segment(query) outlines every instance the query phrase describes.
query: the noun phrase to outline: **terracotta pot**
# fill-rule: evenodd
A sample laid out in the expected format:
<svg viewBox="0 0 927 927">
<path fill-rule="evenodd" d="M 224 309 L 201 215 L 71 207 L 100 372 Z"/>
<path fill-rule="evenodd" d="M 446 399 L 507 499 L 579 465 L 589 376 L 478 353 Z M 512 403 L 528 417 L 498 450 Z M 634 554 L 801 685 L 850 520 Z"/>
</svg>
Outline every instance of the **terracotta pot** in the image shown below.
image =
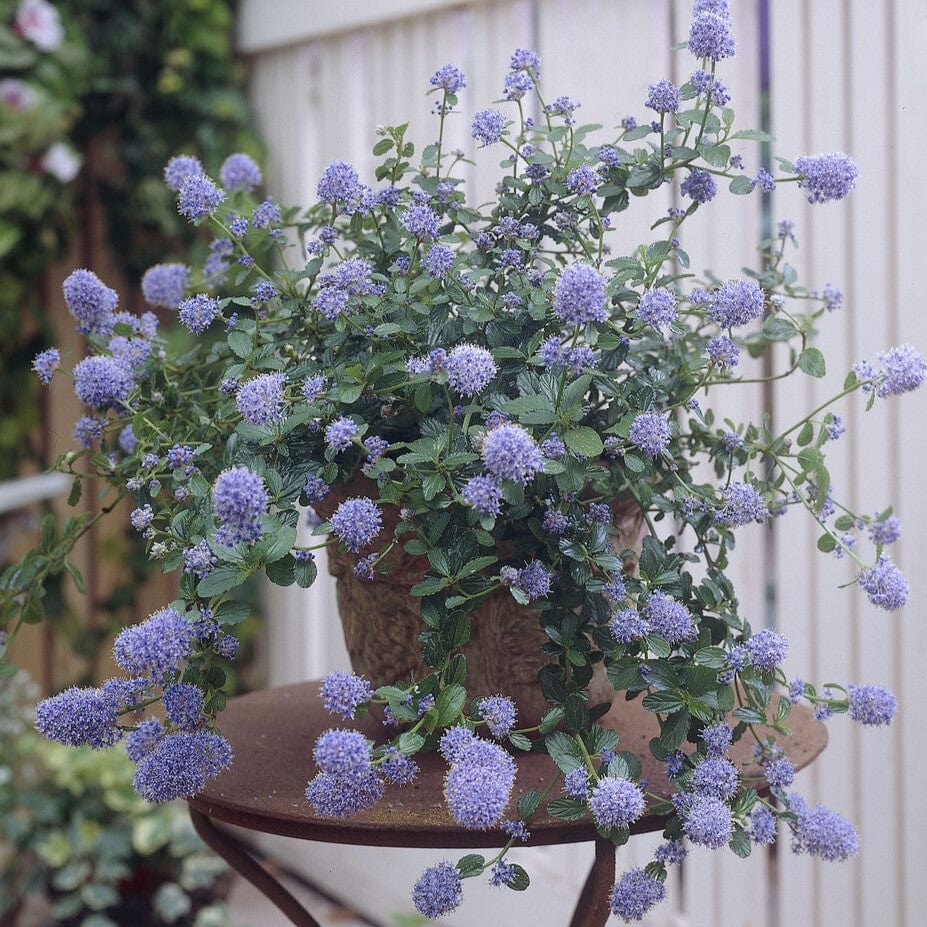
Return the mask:
<svg viewBox="0 0 927 927">
<path fill-rule="evenodd" d="M 420 581 L 429 568 L 428 558 L 408 556 L 398 547 L 390 554 L 396 567 L 390 575 L 377 575 L 373 583 L 354 576 L 353 569 L 358 557 L 343 551 L 335 540 L 328 548 L 329 572 L 336 577 L 336 597 L 344 635 L 353 670 L 369 679 L 375 687 L 429 674 L 430 669 L 423 661 L 418 638 L 424 627 L 420 614 L 421 598 L 408 594 L 411 587 Z M 461 649 L 467 658 L 469 696 L 505 694 L 516 700 L 520 725 L 533 725 L 550 706 L 539 689 L 538 672 L 551 660 L 538 649 L 548 640 L 540 624 L 540 611 L 518 604 L 505 588 L 492 593 L 470 616 L 471 640 Z M 643 516 L 636 502 L 613 502 L 614 522 L 619 531 L 613 544 L 616 552 L 626 548 L 639 549 Z M 378 497 L 375 485 L 361 476 L 336 489 L 316 508 L 321 517 L 328 519 L 342 500 L 356 496 Z M 391 537 L 399 518 L 396 507 L 382 506 L 384 526 L 380 538 Z M 601 702 L 614 692 L 602 673 L 593 680 L 594 696 Z"/>
</svg>

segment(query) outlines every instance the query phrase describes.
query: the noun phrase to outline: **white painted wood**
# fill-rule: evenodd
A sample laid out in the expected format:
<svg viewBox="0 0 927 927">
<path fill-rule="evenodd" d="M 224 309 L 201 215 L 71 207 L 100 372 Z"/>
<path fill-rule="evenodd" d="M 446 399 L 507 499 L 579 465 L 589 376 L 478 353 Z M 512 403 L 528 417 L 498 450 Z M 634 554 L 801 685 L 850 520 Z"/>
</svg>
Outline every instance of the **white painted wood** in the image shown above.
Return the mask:
<svg viewBox="0 0 927 927">
<path fill-rule="evenodd" d="M 60 497 L 69 490 L 72 480 L 65 473 L 47 473 L 0 482 L 0 515 L 21 509 L 38 502 Z"/>
<path fill-rule="evenodd" d="M 817 553 L 813 521 L 798 510 L 775 523 L 775 562 L 766 570 L 763 528 L 744 529 L 731 562 L 744 613 L 756 628 L 766 622 L 765 580 L 776 588 L 775 620 L 792 642 L 788 672 L 806 679 L 881 683 L 898 691 L 902 703 L 897 724 L 888 731 L 855 728 L 847 718 L 833 718 L 827 758 L 799 776 L 797 790 L 852 817 L 861 827 L 863 852 L 858 861 L 834 866 L 792 856 L 786 836 L 773 856 L 758 852 L 746 863 L 723 853 L 694 852 L 655 923 L 744 927 L 919 924 L 927 907 L 925 819 L 919 785 L 926 754 L 915 706 L 927 656 L 926 596 L 914 555 L 927 544 L 922 461 L 927 453 L 921 396 L 883 401 L 865 416 L 858 396 L 839 403 L 850 430 L 828 457 L 839 497 L 868 515 L 894 500 L 906 533 L 893 556 L 910 574 L 914 593 L 904 616 L 877 613 L 857 588 L 836 589 L 854 577 L 851 565 Z M 241 48 L 253 54 L 253 93 L 268 149 L 271 187 L 283 202 L 311 202 L 320 172 L 332 158 L 350 159 L 371 183 L 376 125 L 410 120 L 416 148 L 433 141 L 438 126 L 425 93 L 429 74 L 451 60 L 465 69 L 469 84 L 446 128 L 446 143 L 473 155 L 469 116 L 498 98 L 510 51 L 520 45 L 539 49 L 545 97 L 567 94 L 582 101 L 578 122 L 602 122 L 601 142 L 625 113 L 645 118 L 646 85 L 662 76 L 684 81 L 694 67 L 688 53 L 668 50 L 687 33 L 687 0 L 577 0 L 568 4 L 547 0 L 394 0 L 389 4 L 245 0 L 241 22 Z M 852 362 L 906 340 L 927 350 L 927 315 L 921 311 L 922 156 L 927 122 L 927 77 L 921 61 L 927 14 L 923 1 L 772 0 L 772 113 L 776 155 L 848 149 L 863 170 L 856 194 L 844 203 L 809 206 L 793 183 L 775 192 L 772 219 L 794 218 L 802 249 L 793 262 L 808 286 L 838 285 L 847 293 L 846 309 L 823 319 L 820 345 L 828 356 L 829 374 L 822 384 L 802 376 L 775 385 L 772 410 L 778 427 L 786 427 L 839 385 Z M 320 581 L 309 591 L 270 589 L 271 680 L 278 684 L 347 666 L 324 562 L 320 562 Z M 448 924 L 564 923 L 590 860 L 588 847 L 521 851 L 536 884 L 525 896 L 504 895 L 468 882 L 466 903 Z M 423 867 L 448 854 L 288 844 L 283 852 L 315 875 L 330 873 L 332 888 L 352 884 L 354 902 L 381 920 L 408 907 L 408 890 Z M 683 228 L 683 246 L 697 257 L 693 271 L 712 266 L 722 278 L 736 276 L 743 265 L 757 266 L 754 249 L 761 232 L 760 197 L 731 197 L 723 190 Z M 718 69 L 733 94 L 739 125 L 758 127 L 757 1 L 734 3 L 738 56 Z M 677 195 L 668 187 L 620 216 L 609 240 L 614 255 L 628 253 Z M 710 401 L 737 422 L 760 414 L 761 390 L 742 385 Z M 471 196 L 488 197 L 497 173 L 494 157 L 481 157 L 479 167 L 462 171 Z M 645 864 L 657 840 L 643 838 L 619 851 L 620 868 Z M 747 172 L 759 168 L 746 144 Z"/>
</svg>

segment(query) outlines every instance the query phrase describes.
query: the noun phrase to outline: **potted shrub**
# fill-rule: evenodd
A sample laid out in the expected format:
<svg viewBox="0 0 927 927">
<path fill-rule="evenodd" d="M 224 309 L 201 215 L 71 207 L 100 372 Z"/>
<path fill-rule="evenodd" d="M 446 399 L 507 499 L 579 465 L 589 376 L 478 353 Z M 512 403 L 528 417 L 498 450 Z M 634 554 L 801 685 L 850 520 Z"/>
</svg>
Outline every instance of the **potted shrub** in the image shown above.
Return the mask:
<svg viewBox="0 0 927 927">
<path fill-rule="evenodd" d="M 180 572 L 180 598 L 117 637 L 114 656 L 127 675 L 90 690 L 68 690 L 38 706 L 38 728 L 63 743 L 105 746 L 125 737 L 139 793 L 155 802 L 194 793 L 233 760 L 214 722 L 225 703 L 220 659 L 234 654 L 234 625 L 248 614 L 233 590 L 260 570 L 274 583 L 308 586 L 317 577 L 312 551 L 328 544 L 351 649 L 368 674 L 331 674 L 321 685 L 326 707 L 347 720 L 372 708 L 385 714 L 384 742 L 372 744 L 356 731 L 333 729 L 319 739 L 306 797 L 320 815 L 349 816 L 416 776 L 415 753 L 438 748 L 448 761 L 446 792 L 450 813 L 462 826 L 504 828 L 511 837 L 494 861 L 442 862 L 425 873 L 412 892 L 419 912 L 435 918 L 460 902 L 462 878 L 489 870 L 492 883 L 524 889 L 528 876 L 507 858 L 542 797 L 511 795 L 518 750 L 547 749 L 563 774 L 549 810 L 565 816 L 591 816 L 601 833 L 620 844 L 645 809 L 667 816 L 666 843 L 648 867 L 621 875 L 610 899 L 616 915 L 636 919 L 664 896 L 663 879 L 690 842 L 740 853 L 775 839 L 778 820 L 793 831 L 795 848 L 834 861 L 858 851 L 852 824 L 790 791 L 794 770 L 775 744 L 795 701 L 811 702 L 820 716 L 846 711 L 863 724 L 888 724 L 896 710 L 892 693 L 873 685 L 819 688 L 784 675 L 787 641 L 772 628 L 753 629 L 725 572 L 736 533 L 798 508 L 821 525 L 820 549 L 854 559 L 860 591 L 886 610 L 903 606 L 909 588 L 885 550 L 900 534 L 894 516 L 853 513 L 832 498 L 824 453 L 844 427 L 832 404 L 857 392 L 870 404 L 922 385 L 927 366 L 912 346 L 893 347 L 853 368 L 839 394 L 779 432 L 767 421 L 720 425 L 709 398 L 738 380 L 741 357 L 786 344 L 790 363 L 775 375 L 821 376 L 825 359 L 811 342 L 841 294 L 803 287 L 784 258 L 795 239 L 787 220 L 761 247 L 761 263 L 734 280 L 698 279 L 683 246 L 686 219 L 716 198 L 794 182 L 796 195 L 823 204 L 850 194 L 858 168 L 844 153 L 805 155 L 747 174 L 739 143 L 767 140 L 762 132 L 738 129 L 717 66 L 736 51 L 725 2 L 698 0 L 688 41 L 694 74 L 681 87 L 660 79 L 649 87 L 646 122 L 624 118 L 611 144 L 590 147 L 574 100 L 541 98 L 538 55 L 520 48 L 512 56 L 500 103 L 472 115 L 471 130 L 488 157 L 502 158 L 495 198 L 480 208 L 469 202 L 442 133 L 467 87 L 464 74 L 451 63 L 432 75 L 438 141 L 416 154 L 403 125 L 379 129 L 375 190 L 346 162 L 331 163 L 318 181 L 318 203 L 303 211 L 250 196 L 260 183 L 259 167 L 242 154 L 229 157 L 216 183 L 192 157 L 175 157 L 164 172 L 185 218 L 216 229 L 215 250 L 253 295 L 217 300 L 201 280 L 160 266 L 145 275 L 193 337 L 173 352 L 146 321 L 118 311 L 116 294 L 86 269 L 65 281 L 65 296 L 91 347 L 72 373 L 97 443 L 58 461 L 79 488 L 91 474 L 107 479 L 113 500 L 133 495 L 133 521 L 164 570 Z M 678 789 L 674 803 L 656 803 L 639 781 L 639 765 L 597 721 L 608 708 L 603 678 L 614 698 L 640 698 L 661 724 L 652 747 Z M 64 563 L 80 522 L 66 526 L 5 576 L 9 626 L 41 616 L 41 578 Z M 654 240 L 617 255 L 610 246 L 620 213 L 666 183 L 679 183 L 685 206 L 655 217 Z M 753 736 L 764 778 L 747 781 L 727 757 L 731 741 Z M 319 542 L 297 544 L 297 524 L 309 507 Z M 51 378 L 62 358 L 50 351 L 35 360 L 40 377 Z M 270 239 L 279 253 L 273 268 L 254 259 L 255 248 Z M 142 708 L 160 699 L 167 720 L 143 719 Z"/>
</svg>

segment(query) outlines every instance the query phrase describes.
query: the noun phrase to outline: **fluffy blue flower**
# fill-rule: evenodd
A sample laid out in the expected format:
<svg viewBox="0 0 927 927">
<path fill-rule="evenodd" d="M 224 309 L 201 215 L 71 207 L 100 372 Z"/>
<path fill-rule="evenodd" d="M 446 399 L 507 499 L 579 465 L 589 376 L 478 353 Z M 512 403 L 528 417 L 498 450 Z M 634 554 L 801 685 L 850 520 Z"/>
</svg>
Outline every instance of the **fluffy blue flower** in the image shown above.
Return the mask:
<svg viewBox="0 0 927 927">
<path fill-rule="evenodd" d="M 367 497 L 355 497 L 342 502 L 330 519 L 331 531 L 338 537 L 349 551 L 356 552 L 371 542 L 379 532 L 382 526 L 381 514 L 375 503 Z"/>
<path fill-rule="evenodd" d="M 104 356 L 92 356 L 86 358 L 77 364 L 73 371 L 75 391 L 80 400 L 98 411 L 102 411 L 117 405 L 125 400 L 131 390 L 135 385 L 127 368 L 113 358 Z"/>
<path fill-rule="evenodd" d="M 361 186 L 356 169 L 348 162 L 337 160 L 330 163 L 324 171 L 317 184 L 317 194 L 320 200 L 336 205 L 344 205 L 355 201 L 359 195 Z"/>
<path fill-rule="evenodd" d="M 722 506 L 715 514 L 716 522 L 725 527 L 734 528 L 743 526 L 752 522 L 765 521 L 769 518 L 769 512 L 758 492 L 750 484 L 734 481 L 722 491 Z"/>
<path fill-rule="evenodd" d="M 236 402 L 238 410 L 245 420 L 254 425 L 265 425 L 279 422 L 283 419 L 284 391 L 285 376 L 281 373 L 272 373 L 259 375 L 243 383 L 238 391 Z"/>
<path fill-rule="evenodd" d="M 561 318 L 576 325 L 592 321 L 605 321 L 607 317 L 605 283 L 604 278 L 589 264 L 578 262 L 565 268 L 556 282 L 554 297 L 554 312 Z"/>
<path fill-rule="evenodd" d="M 519 48 L 512 53 L 510 60 L 510 68 L 514 71 L 532 71 L 537 77 L 540 67 L 540 58 L 534 50 Z"/>
<path fill-rule="evenodd" d="M 471 743 L 462 748 L 445 778 L 445 797 L 450 811 L 455 820 L 464 827 L 486 829 L 496 824 L 507 806 L 515 780 L 515 764 L 511 757 L 500 747 L 480 738 L 474 738 Z"/>
<path fill-rule="evenodd" d="M 117 664 L 133 675 L 159 677 L 176 671 L 191 651 L 193 639 L 193 628 L 180 613 L 172 608 L 165 608 L 151 615 L 146 621 L 125 628 L 117 637 L 114 643 L 114 658 Z"/>
<path fill-rule="evenodd" d="M 191 221 L 200 220 L 211 214 L 225 199 L 225 193 L 215 185 L 211 179 L 204 174 L 191 174 L 182 183 L 179 190 L 178 207 L 180 214 Z"/>
<path fill-rule="evenodd" d="M 459 344 L 448 353 L 444 362 L 444 368 L 447 374 L 449 385 L 464 396 L 471 397 L 482 391 L 496 375 L 498 368 L 490 352 L 483 348 L 470 344 Z"/>
<path fill-rule="evenodd" d="M 668 447 L 672 432 L 668 421 L 658 413 L 642 413 L 634 419 L 629 431 L 629 438 L 632 443 L 651 457 L 659 457 Z"/>
<path fill-rule="evenodd" d="M 337 452 L 345 450 L 351 446 L 353 437 L 357 434 L 359 427 L 353 420 L 344 416 L 340 416 L 327 425 L 325 431 L 325 442 L 328 447 Z"/>
<path fill-rule="evenodd" d="M 612 616 L 609 626 L 612 635 L 617 642 L 623 644 L 629 644 L 646 636 L 651 630 L 649 625 L 634 608 L 621 609 Z"/>
<path fill-rule="evenodd" d="M 384 759 L 380 766 L 380 770 L 387 780 L 398 785 L 407 785 L 414 781 L 419 771 L 418 765 L 410 757 L 403 754 L 394 747 L 390 746 L 384 749 Z"/>
<path fill-rule="evenodd" d="M 890 724 L 897 710 L 897 701 L 894 695 L 883 687 L 872 685 L 856 685 L 850 684 L 848 688 L 849 694 L 849 711 L 853 720 L 865 725 L 886 725 Z"/>
<path fill-rule="evenodd" d="M 180 155 L 170 159 L 164 169 L 164 178 L 169 188 L 178 193 L 184 181 L 191 176 L 202 175 L 204 171 L 201 163 L 196 157 Z"/>
<path fill-rule="evenodd" d="M 413 204 L 400 216 L 400 222 L 407 231 L 419 240 L 431 239 L 437 237 L 439 221 L 438 217 L 428 206 Z"/>
<path fill-rule="evenodd" d="M 726 754 L 731 745 L 733 733 L 730 727 L 724 723 L 720 723 L 703 728 L 699 735 L 708 752 L 709 756 L 720 757 Z"/>
<path fill-rule="evenodd" d="M 800 796 L 791 795 L 788 809 L 797 815 L 797 819 L 793 826 L 793 852 L 798 854 L 806 852 L 813 856 L 829 861 L 841 861 L 856 855 L 859 850 L 858 835 L 853 824 L 837 813 L 820 804 L 810 809 Z"/>
<path fill-rule="evenodd" d="M 589 788 L 588 775 L 584 767 L 576 767 L 566 774 L 564 778 L 563 788 L 564 794 L 570 797 L 585 800 L 589 797 Z"/>
<path fill-rule="evenodd" d="M 671 644 L 677 644 L 683 641 L 697 636 L 697 630 L 688 609 L 684 605 L 660 590 L 656 590 L 648 596 L 644 610 L 644 615 L 650 627 L 651 632 L 662 637 Z"/>
<path fill-rule="evenodd" d="M 606 829 L 628 825 L 639 818 L 644 812 L 646 803 L 643 793 L 637 784 L 626 778 L 607 776 L 599 781 L 593 790 L 589 799 L 589 806 L 596 824 L 600 827 Z"/>
<path fill-rule="evenodd" d="M 521 100 L 526 94 L 530 93 L 534 85 L 533 81 L 528 74 L 518 71 L 511 71 L 504 77 L 503 94 L 507 100 Z"/>
<path fill-rule="evenodd" d="M 371 768 L 371 755 L 369 743 L 360 731 L 333 729 L 324 732 L 317 740 L 314 749 L 314 757 L 322 772 L 336 776 L 349 777 L 366 773 Z"/>
<path fill-rule="evenodd" d="M 765 778 L 770 787 L 782 789 L 789 786 L 794 782 L 795 774 L 795 767 L 787 757 L 780 757 L 769 762 L 765 769 Z"/>
<path fill-rule="evenodd" d="M 464 487 L 462 491 L 462 496 L 466 504 L 484 516 L 497 516 L 501 513 L 502 492 L 497 480 L 490 476 L 483 475 L 471 478 Z"/>
<path fill-rule="evenodd" d="M 193 731 L 200 727 L 204 720 L 204 691 L 195 685 L 184 683 L 178 683 L 164 687 L 162 702 L 165 714 L 169 722 L 186 731 Z"/>
<path fill-rule="evenodd" d="M 704 793 L 685 797 L 682 814 L 685 833 L 693 843 L 717 849 L 727 844 L 733 835 L 733 825 L 729 808 L 724 802 L 713 796 Z"/>
<path fill-rule="evenodd" d="M 217 300 L 209 296 L 200 294 L 183 300 L 179 306 L 179 317 L 182 324 L 195 334 L 199 334 L 206 330 L 209 325 L 219 316 L 219 306 Z"/>
<path fill-rule="evenodd" d="M 639 321 L 657 328 L 670 325 L 677 318 L 677 300 L 675 294 L 665 286 L 648 290 L 641 296 L 637 309 L 636 316 Z"/>
<path fill-rule="evenodd" d="M 320 817 L 346 818 L 371 807 L 379 801 L 385 790 L 383 778 L 371 767 L 356 775 L 344 777 L 321 772 L 309 782 L 306 789 L 306 798 Z"/>
<path fill-rule="evenodd" d="M 184 572 L 189 573 L 201 579 L 210 574 L 218 563 L 218 558 L 214 555 L 205 541 L 201 541 L 183 551 Z"/>
<path fill-rule="evenodd" d="M 35 724 L 37 731 L 45 737 L 69 746 L 80 746 L 87 745 L 97 748 L 110 746 L 120 739 L 122 732 L 117 726 L 117 705 L 114 699 L 106 696 L 101 689 L 71 687 L 53 697 L 42 700 L 36 707 Z"/>
<path fill-rule="evenodd" d="M 853 190 L 860 168 L 844 153 L 829 153 L 818 155 L 805 155 L 796 159 L 795 168 L 800 177 L 798 185 L 807 191 L 807 198 L 810 203 L 821 203 L 846 197 Z"/>
<path fill-rule="evenodd" d="M 267 510 L 269 499 L 263 478 L 244 467 L 234 467 L 221 472 L 213 485 L 211 496 L 216 516 L 222 524 L 216 536 L 218 542 L 229 547 L 239 542 L 250 543 L 258 539 L 262 532 L 260 518 Z"/>
<path fill-rule="evenodd" d="M 877 357 L 882 366 L 877 375 L 876 394 L 883 398 L 912 391 L 922 386 L 927 376 L 927 360 L 908 343 L 879 353 Z"/>
<path fill-rule="evenodd" d="M 437 244 L 431 247 L 423 259 L 423 263 L 430 276 L 437 278 L 443 278 L 453 267 L 455 260 L 455 255 L 452 249 L 444 245 Z"/>
<path fill-rule="evenodd" d="M 739 364 L 740 354 L 740 349 L 728 336 L 715 336 L 709 340 L 706 346 L 706 352 L 713 363 L 723 368 L 733 368 Z"/>
<path fill-rule="evenodd" d="M 429 83 L 434 87 L 441 89 L 450 94 L 456 94 L 466 86 L 466 79 L 463 71 L 454 65 L 449 63 L 438 69 L 430 78 Z"/>
<path fill-rule="evenodd" d="M 712 320 L 724 328 L 745 325 L 762 315 L 764 308 L 764 294 L 759 285 L 753 280 L 740 279 L 726 282 L 711 294 L 708 310 Z"/>
<path fill-rule="evenodd" d="M 700 762 L 696 767 L 691 780 L 691 787 L 694 792 L 701 794 L 707 794 L 723 800 L 730 799 L 735 794 L 738 784 L 738 773 L 736 767 L 729 761 L 721 757 L 708 757 Z"/>
<path fill-rule="evenodd" d="M 80 324 L 79 330 L 86 333 L 101 334 L 110 334 L 113 326 L 113 313 L 118 302 L 118 297 L 115 291 L 107 286 L 91 271 L 84 269 L 76 269 L 63 282 L 64 298 L 70 312 Z"/>
<path fill-rule="evenodd" d="M 353 719 L 357 708 L 371 699 L 374 693 L 370 683 L 365 679 L 352 673 L 340 672 L 335 672 L 326 676 L 322 681 L 320 687 L 320 695 L 323 700 L 324 707 L 330 712 L 340 715 L 347 720 Z"/>
<path fill-rule="evenodd" d="M 149 305 L 170 309 L 176 309 L 180 305 L 189 281 L 190 268 L 180 263 L 157 264 L 149 268 L 142 277 L 141 285 L 143 296 Z"/>
<path fill-rule="evenodd" d="M 785 658 L 788 650 L 788 640 L 781 634 L 768 628 L 763 628 L 751 636 L 745 643 L 750 656 L 751 663 L 758 669 L 769 672 L 774 671 Z"/>
<path fill-rule="evenodd" d="M 167 735 L 139 761 L 133 783 L 136 792 L 150 802 L 164 802 L 193 796 L 202 790 L 207 779 L 217 775 L 231 766 L 232 752 L 227 741 L 220 735 L 204 730 L 191 733 L 181 732 Z"/>
<path fill-rule="evenodd" d="M 688 43 L 689 50 L 697 57 L 710 59 L 715 61 L 735 56 L 735 42 L 730 30 L 730 21 L 727 15 L 706 11 L 693 14 Z"/>
<path fill-rule="evenodd" d="M 680 90 L 670 80 L 662 80 L 649 85 L 647 98 L 645 106 L 659 113 L 674 112 L 678 110 L 680 102 Z"/>
<path fill-rule="evenodd" d="M 473 116 L 471 124 L 471 136 L 481 142 L 483 147 L 491 145 L 500 141 L 508 121 L 507 117 L 498 110 L 489 108 L 478 112 Z"/>
<path fill-rule="evenodd" d="M 609 898 L 609 903 L 612 913 L 620 917 L 626 922 L 639 921 L 653 907 L 666 897 L 666 889 L 662 882 L 646 873 L 643 869 L 634 869 L 623 873 L 612 889 Z"/>
<path fill-rule="evenodd" d="M 571 170 L 568 174 L 566 181 L 566 185 L 570 192 L 577 194 L 594 194 L 598 188 L 601 179 L 597 171 L 591 167 L 587 165 Z"/>
<path fill-rule="evenodd" d="M 761 845 L 768 845 L 775 842 L 777 830 L 777 816 L 764 805 L 757 805 L 751 814 L 747 831 L 754 844 Z"/>
<path fill-rule="evenodd" d="M 128 758 L 135 763 L 139 762 L 154 749 L 163 737 L 165 733 L 162 723 L 156 718 L 149 718 L 141 721 L 136 729 L 128 733 L 125 739 L 125 747 Z"/>
<path fill-rule="evenodd" d="M 251 157 L 246 154 L 240 152 L 227 156 L 220 169 L 220 179 L 226 190 L 233 191 L 241 190 L 249 192 L 262 183 L 262 176 L 259 166 Z"/>
<path fill-rule="evenodd" d="M 60 368 L 61 358 L 59 350 L 55 348 L 51 348 L 37 354 L 33 362 L 32 368 L 36 373 L 43 384 L 47 385 L 51 380 L 55 371 Z"/>
<path fill-rule="evenodd" d="M 459 871 L 449 862 L 445 861 L 427 869 L 415 884 L 412 897 L 415 908 L 421 915 L 429 919 L 434 919 L 450 912 L 458 907 L 462 899 L 462 885 Z"/>
<path fill-rule="evenodd" d="M 464 754 L 467 748 L 473 743 L 476 738 L 472 731 L 466 727 L 458 725 L 447 729 L 440 739 L 439 748 L 442 755 L 449 764 L 456 763 Z"/>
<path fill-rule="evenodd" d="M 543 598 L 550 593 L 551 573 L 540 560 L 533 560 L 515 572 L 515 576 L 511 580 L 510 585 L 524 593 L 530 602 Z"/>
<path fill-rule="evenodd" d="M 717 186 L 711 174 L 707 171 L 699 169 L 692 169 L 680 186 L 680 190 L 683 195 L 691 198 L 695 203 L 703 204 L 712 200 L 717 193 Z"/>
<path fill-rule="evenodd" d="M 490 731 L 495 737 L 500 738 L 507 736 L 514 727 L 517 713 L 515 703 L 508 697 L 498 695 L 482 699 L 479 704 L 478 709 L 480 716 L 485 720 Z"/>
<path fill-rule="evenodd" d="M 531 480 L 544 465 L 540 450 L 532 436 L 519 425 L 507 423 L 489 431 L 483 439 L 482 454 L 483 461 L 489 471 L 499 478 L 509 479 L 524 484 Z"/>
<path fill-rule="evenodd" d="M 312 403 L 322 396 L 327 386 L 327 379 L 322 375 L 308 376 L 301 387 L 303 395 L 307 402 Z"/>
</svg>

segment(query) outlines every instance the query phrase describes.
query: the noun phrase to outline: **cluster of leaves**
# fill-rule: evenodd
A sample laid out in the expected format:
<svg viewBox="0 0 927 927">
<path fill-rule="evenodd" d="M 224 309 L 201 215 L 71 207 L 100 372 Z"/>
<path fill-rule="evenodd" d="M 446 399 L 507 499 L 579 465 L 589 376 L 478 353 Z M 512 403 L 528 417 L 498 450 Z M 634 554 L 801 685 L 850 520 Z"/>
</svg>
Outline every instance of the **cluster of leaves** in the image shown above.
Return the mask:
<svg viewBox="0 0 927 927">
<path fill-rule="evenodd" d="M 143 923 L 175 924 L 179 927 L 223 927 L 227 922 L 225 907 L 213 901 L 228 868 L 198 840 L 183 804 L 153 806 L 138 798 L 132 788 L 133 764 L 119 751 L 72 750 L 44 740 L 30 729 L 36 688 L 22 672 L 0 682 L 0 772 L 5 786 L 0 794 L 0 836 L 9 850 L 0 869 L 0 917 L 28 895 L 48 898 L 55 923 L 99 927 Z"/>
</svg>

